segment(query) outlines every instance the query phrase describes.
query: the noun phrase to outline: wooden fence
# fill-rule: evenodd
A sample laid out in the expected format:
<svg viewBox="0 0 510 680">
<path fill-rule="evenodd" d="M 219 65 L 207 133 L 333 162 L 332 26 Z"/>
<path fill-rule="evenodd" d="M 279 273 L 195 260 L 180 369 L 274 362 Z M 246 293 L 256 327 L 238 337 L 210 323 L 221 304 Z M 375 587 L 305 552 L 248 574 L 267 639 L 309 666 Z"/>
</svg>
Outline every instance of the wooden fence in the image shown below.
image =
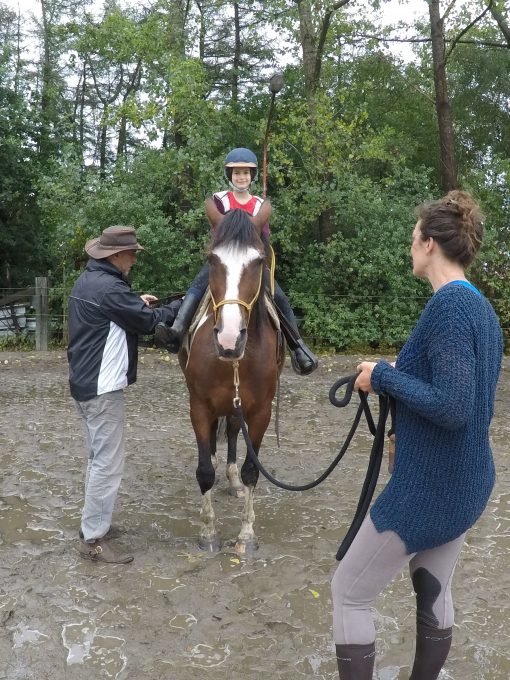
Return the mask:
<svg viewBox="0 0 510 680">
<path fill-rule="evenodd" d="M 0 335 L 15 335 L 19 333 L 31 331 L 29 320 L 26 315 L 26 309 L 32 307 L 35 311 L 35 342 L 37 351 L 48 351 L 49 325 L 49 313 L 48 294 L 49 286 L 47 277 L 36 277 L 34 286 L 19 290 L 0 299 Z"/>
</svg>

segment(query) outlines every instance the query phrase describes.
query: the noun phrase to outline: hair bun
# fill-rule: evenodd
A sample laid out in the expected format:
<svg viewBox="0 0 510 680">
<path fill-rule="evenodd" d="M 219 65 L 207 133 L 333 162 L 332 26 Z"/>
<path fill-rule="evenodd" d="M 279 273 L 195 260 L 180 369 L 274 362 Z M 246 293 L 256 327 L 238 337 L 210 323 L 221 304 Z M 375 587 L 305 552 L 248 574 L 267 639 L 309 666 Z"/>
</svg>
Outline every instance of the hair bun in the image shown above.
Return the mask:
<svg viewBox="0 0 510 680">
<path fill-rule="evenodd" d="M 446 256 L 452 260 L 458 262 L 463 266 L 469 266 L 482 245 L 483 235 L 483 216 L 477 203 L 468 192 L 459 190 L 452 190 L 439 200 L 427 203 L 420 207 L 417 213 L 421 223 L 422 238 L 433 237 L 439 244 Z"/>
</svg>

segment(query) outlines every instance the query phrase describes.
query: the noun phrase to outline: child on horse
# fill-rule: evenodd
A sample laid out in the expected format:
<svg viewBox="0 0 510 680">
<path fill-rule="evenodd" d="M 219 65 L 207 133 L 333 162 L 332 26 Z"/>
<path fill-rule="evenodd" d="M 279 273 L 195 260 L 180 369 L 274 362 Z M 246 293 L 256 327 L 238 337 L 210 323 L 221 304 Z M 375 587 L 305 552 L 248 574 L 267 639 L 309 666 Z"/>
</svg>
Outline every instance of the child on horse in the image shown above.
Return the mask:
<svg viewBox="0 0 510 680">
<path fill-rule="evenodd" d="M 217 192 L 212 196 L 219 211 L 224 214 L 234 209 L 241 209 L 253 216 L 258 213 L 264 201 L 261 197 L 253 195 L 249 192 L 251 184 L 257 179 L 258 167 L 257 158 L 253 152 L 245 148 L 235 148 L 227 154 L 224 164 L 224 173 L 231 190 Z M 208 265 L 205 265 L 195 278 L 182 301 L 178 314 L 172 326 L 160 324 L 156 330 L 156 340 L 171 352 L 177 353 L 208 286 Z M 293 311 L 285 294 L 275 280 L 275 301 L 279 315 L 282 319 L 282 327 L 291 355 L 291 363 L 297 374 L 306 375 L 314 371 L 318 365 L 317 359 L 301 338 Z M 262 238 L 266 243 L 269 238 L 269 225 L 265 224 L 262 230 Z"/>
</svg>

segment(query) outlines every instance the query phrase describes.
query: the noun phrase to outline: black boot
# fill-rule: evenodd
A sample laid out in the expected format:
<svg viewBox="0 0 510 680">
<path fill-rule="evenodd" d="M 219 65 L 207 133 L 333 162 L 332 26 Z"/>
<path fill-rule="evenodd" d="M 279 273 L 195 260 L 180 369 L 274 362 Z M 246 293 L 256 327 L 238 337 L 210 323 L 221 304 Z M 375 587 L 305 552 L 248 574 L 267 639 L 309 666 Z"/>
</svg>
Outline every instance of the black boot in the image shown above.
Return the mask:
<svg viewBox="0 0 510 680">
<path fill-rule="evenodd" d="M 375 642 L 368 644 L 348 644 L 336 645 L 336 653 L 339 675 L 340 680 L 372 680 L 375 660 Z"/>
<path fill-rule="evenodd" d="M 300 335 L 295 317 L 291 307 L 284 293 L 281 289 L 276 291 L 275 298 L 276 306 L 284 335 L 291 354 L 291 360 L 292 366 L 295 372 L 301 375 L 307 375 L 313 372 L 318 366 L 318 362 L 317 358 L 305 344 Z"/>
<path fill-rule="evenodd" d="M 452 638 L 452 628 L 442 629 L 431 627 L 421 623 L 417 623 L 416 644 L 415 658 L 411 675 L 409 680 L 436 680 L 447 658 L 450 649 Z"/>
<path fill-rule="evenodd" d="M 183 299 L 178 313 L 172 325 L 168 326 L 164 323 L 158 323 L 155 328 L 155 341 L 157 345 L 164 347 L 171 353 L 178 353 L 180 349 L 183 339 L 188 330 L 201 301 L 195 295 L 188 293 Z"/>
</svg>

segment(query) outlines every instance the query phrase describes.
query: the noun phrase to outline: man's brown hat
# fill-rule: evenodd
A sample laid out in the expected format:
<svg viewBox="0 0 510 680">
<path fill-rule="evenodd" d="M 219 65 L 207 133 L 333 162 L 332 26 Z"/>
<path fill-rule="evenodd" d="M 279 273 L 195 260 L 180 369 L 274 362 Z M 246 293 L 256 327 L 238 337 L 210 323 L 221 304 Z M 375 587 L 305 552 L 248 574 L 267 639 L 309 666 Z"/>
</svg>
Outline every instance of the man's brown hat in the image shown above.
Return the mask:
<svg viewBox="0 0 510 680">
<path fill-rule="evenodd" d="M 137 242 L 135 228 L 131 226 L 122 226 L 116 225 L 104 229 L 100 237 L 89 240 L 85 245 L 85 250 L 88 255 L 95 259 L 102 259 L 119 252 L 126 250 L 144 250 L 144 248 Z"/>
</svg>

